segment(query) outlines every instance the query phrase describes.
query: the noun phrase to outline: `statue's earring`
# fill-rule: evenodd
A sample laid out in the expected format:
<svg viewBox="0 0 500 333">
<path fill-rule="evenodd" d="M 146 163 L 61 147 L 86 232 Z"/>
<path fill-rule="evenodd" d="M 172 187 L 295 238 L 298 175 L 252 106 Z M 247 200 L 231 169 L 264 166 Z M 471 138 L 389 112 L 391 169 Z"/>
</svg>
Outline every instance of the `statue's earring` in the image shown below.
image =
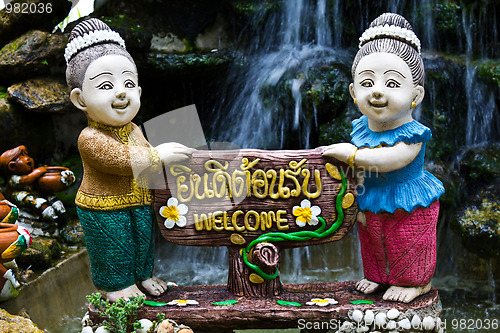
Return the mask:
<svg viewBox="0 0 500 333">
<path fill-rule="evenodd" d="M 417 105 L 415 101 L 412 101 L 411 106 L 412 109 L 416 108 Z"/>
<path fill-rule="evenodd" d="M 356 106 L 357 105 L 357 101 L 355 97 L 353 100 L 353 102 Z"/>
</svg>

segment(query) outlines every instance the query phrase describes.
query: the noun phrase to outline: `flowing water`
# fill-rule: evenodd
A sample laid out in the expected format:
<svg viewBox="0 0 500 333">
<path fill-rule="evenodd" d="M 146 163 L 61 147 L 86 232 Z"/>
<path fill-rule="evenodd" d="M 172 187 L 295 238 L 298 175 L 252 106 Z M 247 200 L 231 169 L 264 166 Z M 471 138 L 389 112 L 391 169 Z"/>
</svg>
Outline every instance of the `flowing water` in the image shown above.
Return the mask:
<svg viewBox="0 0 500 333">
<path fill-rule="evenodd" d="M 226 90 L 221 95 L 221 113 L 214 123 L 220 125 L 212 131 L 219 134 L 216 140 L 233 142 L 244 148 L 278 149 L 283 148 L 310 148 L 318 126 L 316 110 L 311 114 L 304 113 L 301 92 L 310 69 L 336 63 L 350 64 L 354 55 L 353 50 L 343 38 L 345 27 L 338 18 L 347 12 L 345 0 L 281 0 L 279 9 L 267 14 L 264 31 L 250 42 L 244 56 L 229 75 Z M 449 228 L 444 215 L 440 221 L 438 233 L 438 267 L 433 283 L 440 291 L 444 309 L 444 317 L 448 322 L 448 332 L 463 331 L 460 320 L 479 320 L 500 318 L 500 308 L 497 301 L 498 277 L 494 275 L 496 262 L 480 260 L 460 246 L 460 239 Z M 464 41 L 457 41 L 458 49 L 463 48 L 466 60 L 465 83 L 466 96 L 459 96 L 460 102 L 467 104 L 467 115 L 463 122 L 465 137 L 464 146 L 473 146 L 497 139 L 498 110 L 494 93 L 488 90 L 477 78 L 477 55 L 484 57 L 492 55 L 492 50 L 476 50 L 474 40 L 498 37 L 497 27 L 491 21 L 496 22 L 496 13 L 490 13 L 484 24 L 490 24 L 488 32 L 481 32 L 473 20 L 471 12 L 463 11 L 462 23 Z M 355 228 L 346 238 L 336 243 L 284 251 L 281 269 L 283 283 L 328 282 L 362 278 L 362 266 Z M 205 248 L 177 246 L 158 239 L 156 271 L 161 278 L 183 285 L 214 284 L 226 283 L 228 265 L 227 250 L 223 248 Z M 421 38 L 426 59 L 431 59 L 437 43 L 434 30 L 437 15 L 433 8 L 435 0 L 410 1 L 394 0 L 371 5 L 377 12 L 361 11 L 358 16 L 360 33 L 366 28 L 371 19 L 384 11 L 404 12 Z M 434 105 L 440 98 L 450 98 L 436 95 L 437 91 L 432 82 L 427 88 L 426 104 Z M 69 318 L 64 328 L 53 328 L 48 332 L 78 332 L 76 321 Z M 469 264 L 474 263 L 481 268 L 480 272 L 470 272 Z M 283 103 L 283 95 L 291 94 L 292 104 Z M 284 91 L 275 88 L 281 85 L 288 90 Z M 359 8 L 363 8 L 361 0 L 357 0 Z M 414 116 L 418 119 L 421 114 L 417 111 Z M 429 60 L 430 67 L 435 65 Z"/>
</svg>

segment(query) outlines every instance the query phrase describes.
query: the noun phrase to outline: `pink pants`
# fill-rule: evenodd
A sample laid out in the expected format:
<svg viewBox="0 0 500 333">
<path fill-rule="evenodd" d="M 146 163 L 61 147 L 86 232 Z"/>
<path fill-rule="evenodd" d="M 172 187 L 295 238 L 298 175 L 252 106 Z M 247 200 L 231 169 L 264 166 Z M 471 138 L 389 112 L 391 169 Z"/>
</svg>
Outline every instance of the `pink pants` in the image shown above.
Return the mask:
<svg viewBox="0 0 500 333">
<path fill-rule="evenodd" d="M 383 213 L 375 214 L 371 212 L 366 212 L 366 226 L 358 223 L 359 236 L 365 277 L 369 280 L 386 285 L 411 286 L 424 286 L 429 283 L 435 271 L 436 259 L 436 228 L 439 211 L 439 201 L 436 201 L 426 208 L 418 208 L 410 213 L 400 209 L 393 213 Z"/>
</svg>

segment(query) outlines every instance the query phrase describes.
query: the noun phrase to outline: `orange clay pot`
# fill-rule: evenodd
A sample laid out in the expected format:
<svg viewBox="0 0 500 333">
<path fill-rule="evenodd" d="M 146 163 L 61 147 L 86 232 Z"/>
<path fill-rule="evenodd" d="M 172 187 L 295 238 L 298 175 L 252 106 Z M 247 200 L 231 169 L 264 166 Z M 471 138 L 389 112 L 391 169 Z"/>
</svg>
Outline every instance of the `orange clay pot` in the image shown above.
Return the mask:
<svg viewBox="0 0 500 333">
<path fill-rule="evenodd" d="M 48 194 L 59 192 L 66 189 L 69 185 L 62 182 L 61 177 L 61 172 L 70 170 L 65 167 L 57 166 L 51 166 L 47 168 L 47 172 L 35 182 L 35 188 L 40 192 Z"/>
<path fill-rule="evenodd" d="M 0 223 L 0 254 L 5 251 L 8 247 L 18 239 L 19 235 L 17 231 L 18 227 L 17 225 L 10 224 Z M 13 259 L 6 259 L 0 258 L 0 264 Z"/>
<path fill-rule="evenodd" d="M 0 202 L 0 221 L 3 221 L 6 216 L 11 212 L 12 208 L 11 206 L 10 206 L 4 202 Z"/>
</svg>

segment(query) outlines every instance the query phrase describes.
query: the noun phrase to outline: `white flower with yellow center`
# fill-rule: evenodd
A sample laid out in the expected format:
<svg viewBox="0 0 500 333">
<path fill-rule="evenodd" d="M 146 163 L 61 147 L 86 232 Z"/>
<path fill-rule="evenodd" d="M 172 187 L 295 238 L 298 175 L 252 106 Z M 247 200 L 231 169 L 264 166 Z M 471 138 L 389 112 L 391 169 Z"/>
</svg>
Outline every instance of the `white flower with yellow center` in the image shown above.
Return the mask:
<svg viewBox="0 0 500 333">
<path fill-rule="evenodd" d="M 296 216 L 296 224 L 301 227 L 308 225 L 306 224 L 313 225 L 317 225 L 319 221 L 318 218 L 319 214 L 321 214 L 321 208 L 317 206 L 312 206 L 309 200 L 305 199 L 301 201 L 300 207 L 295 205 L 293 208 L 293 215 Z"/>
<path fill-rule="evenodd" d="M 168 199 L 166 206 L 162 206 L 159 211 L 160 215 L 166 219 L 164 223 L 165 227 L 169 229 L 173 228 L 176 225 L 180 227 L 184 227 L 188 221 L 184 215 L 188 212 L 188 207 L 183 204 L 179 204 L 177 199 L 173 197 Z"/>
<path fill-rule="evenodd" d="M 197 301 L 193 300 L 174 300 L 170 302 L 166 305 L 179 306 L 196 305 L 200 304 Z"/>
<path fill-rule="evenodd" d="M 311 301 L 306 303 L 306 305 L 315 305 L 323 307 L 330 305 L 334 305 L 339 303 L 334 299 L 330 298 L 325 298 L 323 299 L 311 299 Z"/>
</svg>

